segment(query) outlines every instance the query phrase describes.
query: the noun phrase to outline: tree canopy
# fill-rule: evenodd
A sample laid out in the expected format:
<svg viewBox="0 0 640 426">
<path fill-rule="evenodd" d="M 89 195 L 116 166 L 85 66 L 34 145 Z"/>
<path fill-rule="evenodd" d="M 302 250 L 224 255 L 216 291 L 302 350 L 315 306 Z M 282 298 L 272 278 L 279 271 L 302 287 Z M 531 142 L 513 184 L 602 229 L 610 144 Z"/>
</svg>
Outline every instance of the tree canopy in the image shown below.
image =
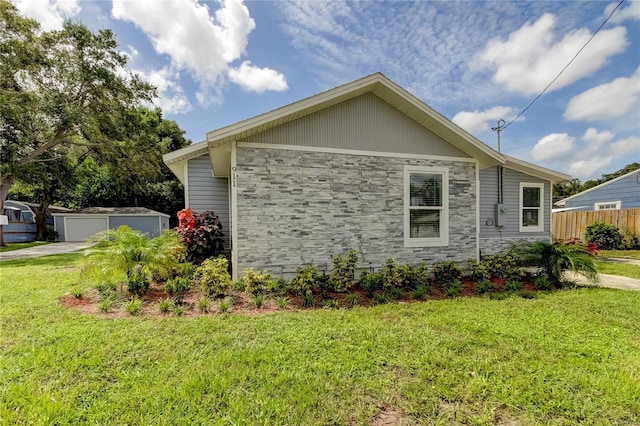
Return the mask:
<svg viewBox="0 0 640 426">
<path fill-rule="evenodd" d="M 126 70 L 127 57 L 118 50 L 114 34 L 108 28 L 94 33 L 80 23 L 66 22 L 60 31 L 41 31 L 37 22 L 20 15 L 15 7 L 6 0 L 0 0 L 0 212 L 9 191 L 16 181 L 36 186 L 45 204 L 55 198 L 62 199 L 77 186 L 83 173 L 92 167 L 104 167 L 111 180 L 134 193 L 170 174 L 163 169 L 161 154 L 188 144 L 176 123 L 162 118 L 161 111 L 147 108 L 155 94 L 155 88 Z"/>
</svg>

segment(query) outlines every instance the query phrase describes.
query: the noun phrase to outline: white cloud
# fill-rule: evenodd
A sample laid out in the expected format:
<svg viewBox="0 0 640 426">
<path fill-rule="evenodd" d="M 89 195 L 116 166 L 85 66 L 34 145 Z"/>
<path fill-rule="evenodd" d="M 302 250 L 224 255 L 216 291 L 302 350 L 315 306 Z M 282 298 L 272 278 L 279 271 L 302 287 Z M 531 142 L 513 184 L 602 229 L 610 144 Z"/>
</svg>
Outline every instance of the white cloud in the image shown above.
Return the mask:
<svg viewBox="0 0 640 426">
<path fill-rule="evenodd" d="M 632 111 L 637 111 L 640 94 L 640 68 L 638 68 L 634 74 L 628 78 L 620 77 L 608 83 L 597 86 L 586 91 L 572 98 L 567 107 L 564 114 L 564 118 L 571 121 L 597 121 L 622 116 Z"/>
<path fill-rule="evenodd" d="M 496 37 L 489 41 L 482 52 L 475 57 L 476 61 L 472 67 L 479 70 L 488 69 L 494 71 L 493 80 L 510 91 L 532 96 L 542 91 L 579 51 L 591 36 L 591 32 L 584 28 L 569 32 L 561 39 L 557 41 L 554 31 L 556 24 L 556 17 L 552 14 L 546 13 L 533 23 L 527 23 L 509 35 L 506 41 Z M 623 52 L 627 44 L 625 27 L 616 27 L 600 31 L 580 54 L 551 87 L 549 91 L 557 90 L 592 74 L 603 66 L 611 56 Z"/>
<path fill-rule="evenodd" d="M 452 121 L 470 133 L 475 135 L 489 130 L 497 125 L 497 120 L 500 119 L 509 120 L 513 118 L 513 110 L 511 107 L 501 106 L 497 106 L 483 111 L 476 110 L 471 112 L 467 111 L 458 112 L 452 119 Z"/>
<path fill-rule="evenodd" d="M 288 89 L 285 77 L 280 73 L 268 68 L 261 68 L 253 66 L 250 61 L 246 61 L 241 64 L 239 68 L 230 68 L 228 74 L 231 81 L 250 91 L 261 93 L 268 90 L 283 91 Z"/>
<path fill-rule="evenodd" d="M 255 27 L 255 21 L 250 17 L 248 9 L 241 0 L 222 0 L 220 7 L 211 17 L 208 5 L 193 1 L 174 1 L 158 2 L 154 0 L 139 0 L 135 1 L 113 0 L 112 14 L 114 18 L 132 22 L 148 36 L 156 52 L 169 57 L 172 69 L 188 71 L 201 84 L 197 96 L 200 102 L 204 104 L 221 101 L 221 90 L 225 84 L 225 76 L 232 63 L 243 56 L 248 42 L 248 36 Z M 259 68 L 253 67 L 255 73 Z"/>
<path fill-rule="evenodd" d="M 629 6 L 620 8 L 611 16 L 610 22 L 617 24 L 621 23 L 628 19 L 633 20 L 640 20 L 640 1 L 631 1 L 626 3 Z M 618 3 L 610 3 L 606 8 L 604 14 L 605 16 L 609 16 Z"/>
<path fill-rule="evenodd" d="M 568 171 L 570 175 L 579 179 L 584 179 L 601 175 L 612 163 L 613 157 L 611 156 L 603 156 L 587 160 L 580 160 L 570 163 Z"/>
<path fill-rule="evenodd" d="M 574 139 L 566 133 L 554 133 L 541 138 L 531 151 L 532 158 L 537 161 L 551 161 L 565 159 L 567 155 L 574 147 Z"/>
<path fill-rule="evenodd" d="M 65 19 L 70 18 L 79 13 L 81 9 L 78 0 L 14 0 L 14 4 L 20 12 L 26 16 L 36 20 L 40 23 L 42 30 L 47 31 L 61 29 Z"/>
<path fill-rule="evenodd" d="M 556 165 L 561 165 L 561 169 L 582 180 L 595 178 L 601 174 L 614 171 L 612 167 L 620 168 L 627 164 L 640 160 L 640 136 L 631 136 L 616 140 L 616 134 L 610 131 L 600 131 L 594 127 L 588 128 L 578 142 L 572 137 L 566 134 L 551 134 L 541 139 L 530 153 L 535 160 L 548 162 Z"/>
<path fill-rule="evenodd" d="M 158 93 L 158 97 L 154 99 L 154 104 L 162 109 L 164 113 L 171 114 L 180 114 L 185 113 L 191 110 L 191 105 L 179 83 L 179 73 L 167 67 L 162 69 L 146 72 L 137 70 L 136 73 L 141 75 L 143 79 L 156 87 Z"/>
</svg>

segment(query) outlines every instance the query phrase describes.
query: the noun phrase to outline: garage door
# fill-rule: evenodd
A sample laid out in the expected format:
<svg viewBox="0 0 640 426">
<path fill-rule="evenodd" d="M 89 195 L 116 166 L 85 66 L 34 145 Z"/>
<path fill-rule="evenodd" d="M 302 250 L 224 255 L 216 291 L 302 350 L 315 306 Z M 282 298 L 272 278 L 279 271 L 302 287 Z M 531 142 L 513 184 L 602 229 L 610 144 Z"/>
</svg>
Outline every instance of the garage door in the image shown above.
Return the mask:
<svg viewBox="0 0 640 426">
<path fill-rule="evenodd" d="M 67 217 L 65 221 L 65 241 L 85 241 L 97 233 L 108 229 L 108 217 L 86 218 L 73 218 Z"/>
</svg>

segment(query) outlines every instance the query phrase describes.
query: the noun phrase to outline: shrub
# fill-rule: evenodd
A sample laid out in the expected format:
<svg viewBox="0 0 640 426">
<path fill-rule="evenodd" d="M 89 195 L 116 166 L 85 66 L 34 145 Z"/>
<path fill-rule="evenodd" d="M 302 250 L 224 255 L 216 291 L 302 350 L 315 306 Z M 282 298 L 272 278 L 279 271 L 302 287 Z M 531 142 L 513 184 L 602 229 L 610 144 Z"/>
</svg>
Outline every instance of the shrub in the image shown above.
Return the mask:
<svg viewBox="0 0 640 426">
<path fill-rule="evenodd" d="M 619 248 L 622 242 L 622 236 L 618 228 L 612 225 L 601 222 L 594 222 L 586 226 L 585 231 L 585 238 L 587 242 L 596 243 L 599 249 L 608 250 Z"/>
<path fill-rule="evenodd" d="M 219 297 L 225 295 L 231 287 L 232 283 L 228 270 L 228 260 L 223 257 L 218 257 L 205 260 L 197 269 L 197 275 L 202 289 L 206 296 L 211 297 Z"/>
<path fill-rule="evenodd" d="M 71 292 L 74 297 L 78 299 L 81 299 L 82 297 L 82 288 L 78 286 L 77 286 L 73 288 Z"/>
<path fill-rule="evenodd" d="M 518 292 L 518 294 L 519 296 L 524 299 L 533 299 L 538 297 L 538 295 L 534 292 L 526 290 L 522 290 Z"/>
<path fill-rule="evenodd" d="M 129 293 L 134 294 L 139 296 L 143 295 L 147 293 L 150 287 L 150 278 L 139 270 L 137 272 L 130 275 L 127 280 L 127 289 Z"/>
<path fill-rule="evenodd" d="M 313 294 L 311 290 L 307 290 L 302 296 L 301 301 L 303 307 L 309 307 L 309 308 L 314 306 L 314 303 Z"/>
<path fill-rule="evenodd" d="M 328 299 L 323 302 L 323 307 L 325 308 L 334 309 L 338 309 L 339 307 L 339 303 L 337 300 L 333 299 Z"/>
<path fill-rule="evenodd" d="M 338 254 L 333 257 L 333 269 L 330 274 L 329 280 L 329 284 L 332 289 L 337 292 L 346 292 L 353 286 L 355 279 L 355 272 L 358 261 L 358 254 L 356 250 L 350 249 L 345 256 Z"/>
<path fill-rule="evenodd" d="M 320 271 L 314 265 L 310 265 L 304 268 L 298 267 L 296 271 L 296 276 L 292 279 L 291 284 L 293 290 L 300 295 L 303 296 L 312 291 L 318 286 L 321 275 Z"/>
<path fill-rule="evenodd" d="M 563 279 L 564 272 L 568 270 L 579 273 L 594 282 L 598 279 L 595 265 L 589 251 L 585 246 L 574 244 L 569 244 L 557 242 L 551 243 L 544 241 L 538 241 L 534 242 L 523 243 L 513 246 L 511 252 L 516 255 L 522 264 L 526 266 L 537 266 L 541 268 L 550 281 L 554 284 L 560 283 Z"/>
<path fill-rule="evenodd" d="M 139 231 L 135 231 L 127 226 L 121 226 L 114 230 L 108 230 L 99 233 L 92 239 L 101 243 L 86 252 L 82 275 L 94 281 L 113 284 L 125 282 L 130 292 L 139 295 L 143 294 L 148 290 L 151 279 L 156 278 L 170 278 L 184 257 L 185 248 L 177 234 L 172 231 L 166 231 L 156 238 L 149 239 L 147 235 Z"/>
<path fill-rule="evenodd" d="M 174 303 L 172 299 L 166 298 L 167 299 L 162 299 L 159 303 L 159 311 L 162 313 L 167 313 L 174 308 Z"/>
<path fill-rule="evenodd" d="M 351 306 L 355 306 L 359 305 L 359 298 L 358 294 L 354 293 L 350 293 L 352 294 L 348 294 L 345 298 L 345 303 Z"/>
<path fill-rule="evenodd" d="M 459 294 L 462 290 L 462 284 L 460 280 L 458 279 L 453 279 L 455 280 L 447 281 L 443 282 L 442 285 L 443 292 L 449 297 L 453 297 Z"/>
<path fill-rule="evenodd" d="M 181 277 L 176 277 L 167 281 L 164 287 L 166 293 L 172 297 L 178 304 L 182 303 L 182 299 L 184 295 L 189 289 L 191 284 L 188 278 Z"/>
<path fill-rule="evenodd" d="M 412 292 L 412 297 L 416 300 L 424 300 L 430 292 L 430 287 L 426 284 L 421 284 L 416 287 Z"/>
<path fill-rule="evenodd" d="M 493 284 L 490 280 L 486 279 L 477 282 L 476 287 L 476 293 L 481 295 L 487 293 L 491 292 L 495 290 L 495 288 Z"/>
<path fill-rule="evenodd" d="M 385 293 L 383 292 L 376 292 L 374 295 L 374 301 L 378 304 L 384 304 L 388 303 L 388 299 Z"/>
<path fill-rule="evenodd" d="M 184 315 L 186 312 L 186 307 L 182 305 L 175 305 L 172 310 L 173 314 L 180 317 Z"/>
<path fill-rule="evenodd" d="M 380 273 L 374 273 L 363 271 L 359 278 L 359 285 L 362 290 L 366 293 L 368 297 L 373 297 L 374 293 L 382 288 L 382 279 Z"/>
<path fill-rule="evenodd" d="M 284 309 L 287 307 L 288 301 L 289 301 L 287 297 L 282 296 L 278 296 L 277 298 L 276 296 L 276 303 L 279 309 Z"/>
<path fill-rule="evenodd" d="M 254 298 L 253 302 L 256 307 L 256 308 L 261 309 L 265 301 L 265 296 L 262 294 L 257 294 Z"/>
<path fill-rule="evenodd" d="M 395 263 L 392 258 L 387 259 L 383 268 L 380 273 L 381 285 L 382 289 L 387 290 L 394 288 L 401 288 L 403 283 L 403 277 L 400 269 Z"/>
<path fill-rule="evenodd" d="M 245 272 L 241 280 L 242 287 L 246 292 L 255 296 L 260 295 L 265 295 L 272 286 L 273 277 L 267 272 L 256 271 L 249 267 Z"/>
<path fill-rule="evenodd" d="M 403 294 L 401 288 L 399 288 L 395 287 L 388 290 L 388 293 L 389 297 L 395 300 L 399 300 L 402 298 Z"/>
<path fill-rule="evenodd" d="M 233 299 L 229 297 L 226 297 L 220 301 L 219 307 L 221 312 L 224 313 L 228 312 L 228 311 L 233 304 Z"/>
<path fill-rule="evenodd" d="M 552 284 L 547 276 L 538 276 L 534 281 L 534 287 L 538 290 L 549 290 L 552 288 Z"/>
<path fill-rule="evenodd" d="M 99 307 L 101 312 L 106 313 L 110 311 L 115 304 L 116 300 L 114 295 L 114 297 L 107 297 L 103 299 L 100 303 Z"/>
<path fill-rule="evenodd" d="M 210 300 L 206 297 L 201 297 L 198 301 L 198 308 L 200 311 L 200 312 L 204 313 L 208 312 L 210 303 Z"/>
<path fill-rule="evenodd" d="M 197 264 L 201 263 L 206 259 L 212 257 L 217 257 L 224 254 L 222 226 L 218 217 L 213 211 L 205 211 L 198 215 L 193 214 L 190 209 L 184 209 L 178 212 L 179 225 L 175 230 L 186 246 L 186 257 L 187 261 Z"/>
<path fill-rule="evenodd" d="M 460 280 L 462 273 L 461 269 L 457 262 L 449 261 L 445 261 L 434 264 L 433 269 L 434 277 L 436 281 L 442 284 L 458 280 Z"/>
<path fill-rule="evenodd" d="M 477 282 L 480 282 L 484 280 L 488 280 L 491 276 L 489 272 L 487 267 L 486 262 L 479 262 L 474 259 L 469 259 L 468 264 L 469 274 L 471 279 Z"/>
<path fill-rule="evenodd" d="M 519 276 L 520 269 L 519 271 L 518 258 L 513 253 L 509 252 L 485 257 L 480 261 L 484 266 L 484 268 L 490 277 L 494 277 L 508 279 Z"/>
<path fill-rule="evenodd" d="M 619 248 L 623 250 L 640 250 L 640 238 L 632 233 L 627 227 L 623 227 L 621 231 L 622 237 L 622 241 Z"/>
<path fill-rule="evenodd" d="M 399 266 L 398 268 L 402 279 L 402 286 L 404 289 L 411 290 L 415 289 L 419 286 L 424 285 L 428 285 L 428 266 L 424 262 L 417 266 L 408 264 Z"/>
<path fill-rule="evenodd" d="M 288 286 L 287 280 L 281 277 L 271 281 L 267 290 L 269 294 L 277 296 L 281 296 L 285 294 Z"/>
<path fill-rule="evenodd" d="M 135 297 L 131 299 L 126 303 L 126 309 L 129 314 L 133 316 L 138 315 L 140 312 L 142 305 L 143 301 L 139 298 Z"/>
<path fill-rule="evenodd" d="M 523 288 L 523 284 L 519 281 L 513 279 L 506 282 L 505 287 L 504 287 L 506 291 L 514 292 L 521 291 Z"/>
</svg>

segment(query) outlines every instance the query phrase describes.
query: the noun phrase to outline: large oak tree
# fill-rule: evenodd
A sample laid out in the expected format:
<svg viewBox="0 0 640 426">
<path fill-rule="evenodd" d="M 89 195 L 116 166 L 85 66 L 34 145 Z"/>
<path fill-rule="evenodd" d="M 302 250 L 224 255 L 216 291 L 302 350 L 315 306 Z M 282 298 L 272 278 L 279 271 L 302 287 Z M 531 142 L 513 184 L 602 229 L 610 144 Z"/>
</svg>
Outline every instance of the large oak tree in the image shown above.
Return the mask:
<svg viewBox="0 0 640 426">
<path fill-rule="evenodd" d="M 100 162 L 114 162 L 140 168 L 146 163 L 140 155 L 135 162 L 130 155 L 150 140 L 143 127 L 139 107 L 150 101 L 155 94 L 154 88 L 136 75 L 126 71 L 126 56 L 118 51 L 114 35 L 109 29 L 94 33 L 80 23 L 66 22 L 60 31 L 41 32 L 36 21 L 21 16 L 13 5 L 5 0 L 0 0 L 0 213 L 3 208 L 8 192 L 17 179 L 28 181 L 49 175 L 62 177 L 72 165 L 68 163 L 91 157 Z M 53 178 L 51 185 L 60 185 L 64 182 Z"/>
</svg>

